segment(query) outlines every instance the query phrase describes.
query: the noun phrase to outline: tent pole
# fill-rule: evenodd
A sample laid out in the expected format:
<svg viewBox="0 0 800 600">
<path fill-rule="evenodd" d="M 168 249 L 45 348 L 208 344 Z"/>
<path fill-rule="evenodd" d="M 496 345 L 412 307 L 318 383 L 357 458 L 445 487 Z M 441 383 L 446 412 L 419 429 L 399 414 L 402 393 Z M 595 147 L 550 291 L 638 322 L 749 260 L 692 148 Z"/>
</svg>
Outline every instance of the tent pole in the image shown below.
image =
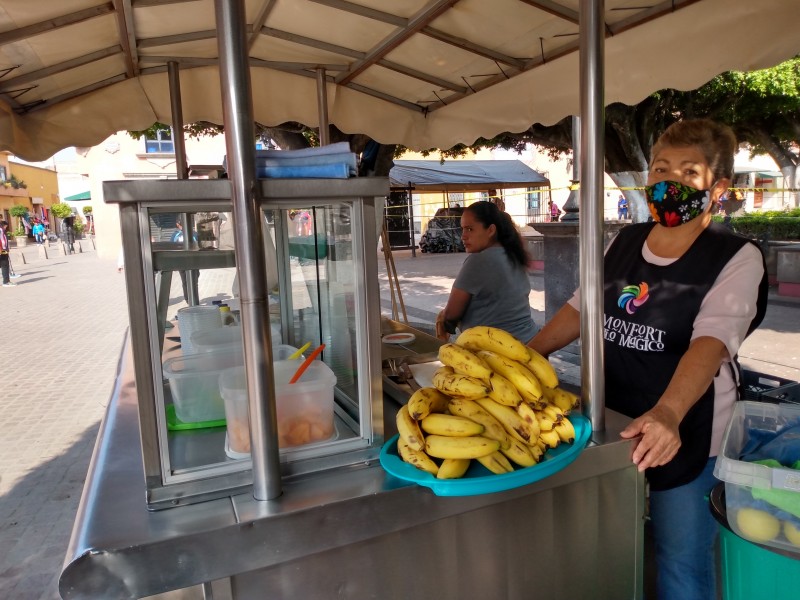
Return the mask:
<svg viewBox="0 0 800 600">
<path fill-rule="evenodd" d="M 179 71 L 179 64 L 175 61 L 167 61 L 170 97 L 173 141 L 176 159 L 176 170 L 178 179 L 188 179 L 188 168 L 183 131 L 183 125 L 182 102 Z"/>
<path fill-rule="evenodd" d="M 220 74 L 228 167 L 232 193 L 235 253 L 240 290 L 241 314 L 250 420 L 251 449 L 253 473 L 253 495 L 256 500 L 269 500 L 281 495 L 280 458 L 279 454 L 271 337 L 268 315 L 266 269 L 263 222 L 259 207 L 260 191 L 255 175 L 255 141 L 244 0 L 215 0 Z"/>
<path fill-rule="evenodd" d="M 326 70 L 320 67 L 316 69 L 317 94 L 319 118 L 319 138 L 320 146 L 327 146 L 330 142 L 327 90 Z"/>
<path fill-rule="evenodd" d="M 170 96 L 172 127 L 172 136 L 176 159 L 176 177 L 181 180 L 188 179 L 188 164 L 185 147 L 185 138 L 183 132 L 182 100 L 179 71 L 179 64 L 175 61 L 169 61 L 167 65 Z M 180 273 L 185 283 L 187 297 L 190 305 L 195 306 L 199 304 L 199 292 L 197 282 L 192 270 L 187 270 Z M 184 232 L 183 248 L 189 250 L 192 243 L 192 236 L 195 226 L 191 217 L 188 213 L 181 213 L 180 218 L 182 228 Z"/>
<path fill-rule="evenodd" d="M 581 372 L 583 412 L 591 421 L 593 431 L 605 431 L 604 360 L 603 343 L 603 211 L 604 136 L 604 0 L 581 0 L 579 7 L 580 44 L 579 48 L 580 92 L 580 151 L 581 207 L 579 221 L 579 253 L 581 300 Z"/>
</svg>

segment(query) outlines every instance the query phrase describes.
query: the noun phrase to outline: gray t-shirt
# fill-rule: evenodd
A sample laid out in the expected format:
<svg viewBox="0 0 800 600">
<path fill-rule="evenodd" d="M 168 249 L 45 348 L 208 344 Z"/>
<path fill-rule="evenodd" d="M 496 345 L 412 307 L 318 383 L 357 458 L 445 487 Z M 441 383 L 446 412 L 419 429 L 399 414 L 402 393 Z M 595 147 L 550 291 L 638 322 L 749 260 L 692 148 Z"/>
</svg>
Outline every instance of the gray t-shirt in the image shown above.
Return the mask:
<svg viewBox="0 0 800 600">
<path fill-rule="evenodd" d="M 468 255 L 452 287 L 470 293 L 471 299 L 459 326 L 463 330 L 477 325 L 490 326 L 505 330 L 524 343 L 528 342 L 534 335 L 536 331 L 531 315 L 529 296 L 531 288 L 526 268 L 513 263 L 501 246 L 492 246 L 480 252 Z"/>
</svg>

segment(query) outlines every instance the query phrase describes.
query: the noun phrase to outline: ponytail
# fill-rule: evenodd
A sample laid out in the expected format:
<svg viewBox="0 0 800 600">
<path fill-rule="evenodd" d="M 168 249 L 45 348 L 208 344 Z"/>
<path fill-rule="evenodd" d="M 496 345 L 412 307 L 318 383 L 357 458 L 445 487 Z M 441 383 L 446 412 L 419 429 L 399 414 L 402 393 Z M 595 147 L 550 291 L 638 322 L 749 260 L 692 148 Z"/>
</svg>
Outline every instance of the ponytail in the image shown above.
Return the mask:
<svg viewBox="0 0 800 600">
<path fill-rule="evenodd" d="M 506 254 L 513 263 L 520 266 L 526 267 L 529 261 L 528 254 L 524 248 L 521 237 L 509 214 L 499 209 L 494 203 L 486 201 L 480 201 L 467 206 L 464 210 L 470 212 L 476 220 L 480 222 L 487 228 L 491 225 L 495 225 L 497 242 L 504 248 Z"/>
</svg>

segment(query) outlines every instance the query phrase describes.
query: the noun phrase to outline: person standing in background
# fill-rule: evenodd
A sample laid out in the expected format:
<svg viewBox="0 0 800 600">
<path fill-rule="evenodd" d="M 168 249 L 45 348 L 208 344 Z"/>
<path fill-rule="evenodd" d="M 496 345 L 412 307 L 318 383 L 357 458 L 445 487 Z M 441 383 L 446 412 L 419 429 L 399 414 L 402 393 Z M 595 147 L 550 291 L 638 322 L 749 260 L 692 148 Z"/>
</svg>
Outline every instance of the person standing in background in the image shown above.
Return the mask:
<svg viewBox="0 0 800 600">
<path fill-rule="evenodd" d="M 45 229 L 43 225 L 39 219 L 35 219 L 34 224 L 32 230 L 34 236 L 37 244 L 42 244 L 44 241 Z"/>
<path fill-rule="evenodd" d="M 3 219 L 0 223 L 0 270 L 2 273 L 2 287 L 13 287 L 17 285 L 10 280 L 9 240 L 7 235 L 8 222 Z"/>
<path fill-rule="evenodd" d="M 558 222 L 560 217 L 561 211 L 557 205 L 553 200 L 550 200 L 549 205 L 550 214 L 550 218 L 551 222 Z"/>
<path fill-rule="evenodd" d="M 618 219 L 623 220 L 628 218 L 628 202 L 624 195 L 620 193 L 618 200 Z"/>
</svg>

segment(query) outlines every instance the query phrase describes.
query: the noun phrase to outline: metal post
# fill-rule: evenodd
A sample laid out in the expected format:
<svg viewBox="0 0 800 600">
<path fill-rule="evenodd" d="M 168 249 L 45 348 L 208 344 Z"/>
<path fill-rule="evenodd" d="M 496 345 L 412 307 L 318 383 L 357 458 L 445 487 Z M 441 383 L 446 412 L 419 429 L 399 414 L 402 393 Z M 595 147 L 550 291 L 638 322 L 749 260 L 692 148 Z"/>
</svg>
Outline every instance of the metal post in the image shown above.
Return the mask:
<svg viewBox="0 0 800 600">
<path fill-rule="evenodd" d="M 268 500 L 281 495 L 281 484 L 271 340 L 268 313 L 264 236 L 259 208 L 259 190 L 255 176 L 255 140 L 247 44 L 244 0 L 215 0 L 221 86 L 229 178 L 231 182 L 235 249 L 241 296 L 241 313 L 250 418 L 251 450 L 253 469 L 253 495 L 256 500 Z"/>
<path fill-rule="evenodd" d="M 185 148 L 185 141 L 183 130 L 182 100 L 179 71 L 179 64 L 175 61 L 167 62 L 170 96 L 172 127 L 172 136 L 176 159 L 176 174 L 178 179 L 188 179 L 188 163 Z M 193 306 L 199 304 L 199 292 L 197 282 L 192 270 L 181 271 L 182 280 L 185 284 L 188 305 Z M 180 215 L 181 224 L 184 234 L 183 246 L 186 251 L 191 248 L 194 225 L 187 212 Z"/>
<path fill-rule="evenodd" d="M 580 201 L 580 172 L 581 152 L 580 150 L 581 138 L 580 132 L 581 128 L 581 120 L 579 116 L 572 116 L 572 129 L 573 163 L 572 167 L 573 173 L 568 198 L 563 207 L 564 215 L 561 219 L 562 222 L 579 221 Z"/>
<path fill-rule="evenodd" d="M 604 360 L 603 343 L 603 199 L 604 153 L 604 0 L 581 0 L 579 12 L 580 54 L 580 99 L 581 121 L 580 160 L 581 196 L 579 254 L 580 258 L 581 318 L 581 367 L 582 397 L 586 402 L 584 411 L 590 420 L 594 431 L 605 431 Z"/>
<path fill-rule="evenodd" d="M 188 179 L 188 169 L 183 130 L 183 126 L 182 103 L 179 70 L 178 62 L 172 61 L 167 62 L 171 108 L 173 141 L 176 159 L 176 170 L 178 179 Z"/>
<path fill-rule="evenodd" d="M 319 138 L 320 146 L 327 146 L 330 142 L 330 138 L 328 114 L 327 89 L 326 70 L 323 68 L 316 68 L 317 93 L 319 120 Z"/>
</svg>

